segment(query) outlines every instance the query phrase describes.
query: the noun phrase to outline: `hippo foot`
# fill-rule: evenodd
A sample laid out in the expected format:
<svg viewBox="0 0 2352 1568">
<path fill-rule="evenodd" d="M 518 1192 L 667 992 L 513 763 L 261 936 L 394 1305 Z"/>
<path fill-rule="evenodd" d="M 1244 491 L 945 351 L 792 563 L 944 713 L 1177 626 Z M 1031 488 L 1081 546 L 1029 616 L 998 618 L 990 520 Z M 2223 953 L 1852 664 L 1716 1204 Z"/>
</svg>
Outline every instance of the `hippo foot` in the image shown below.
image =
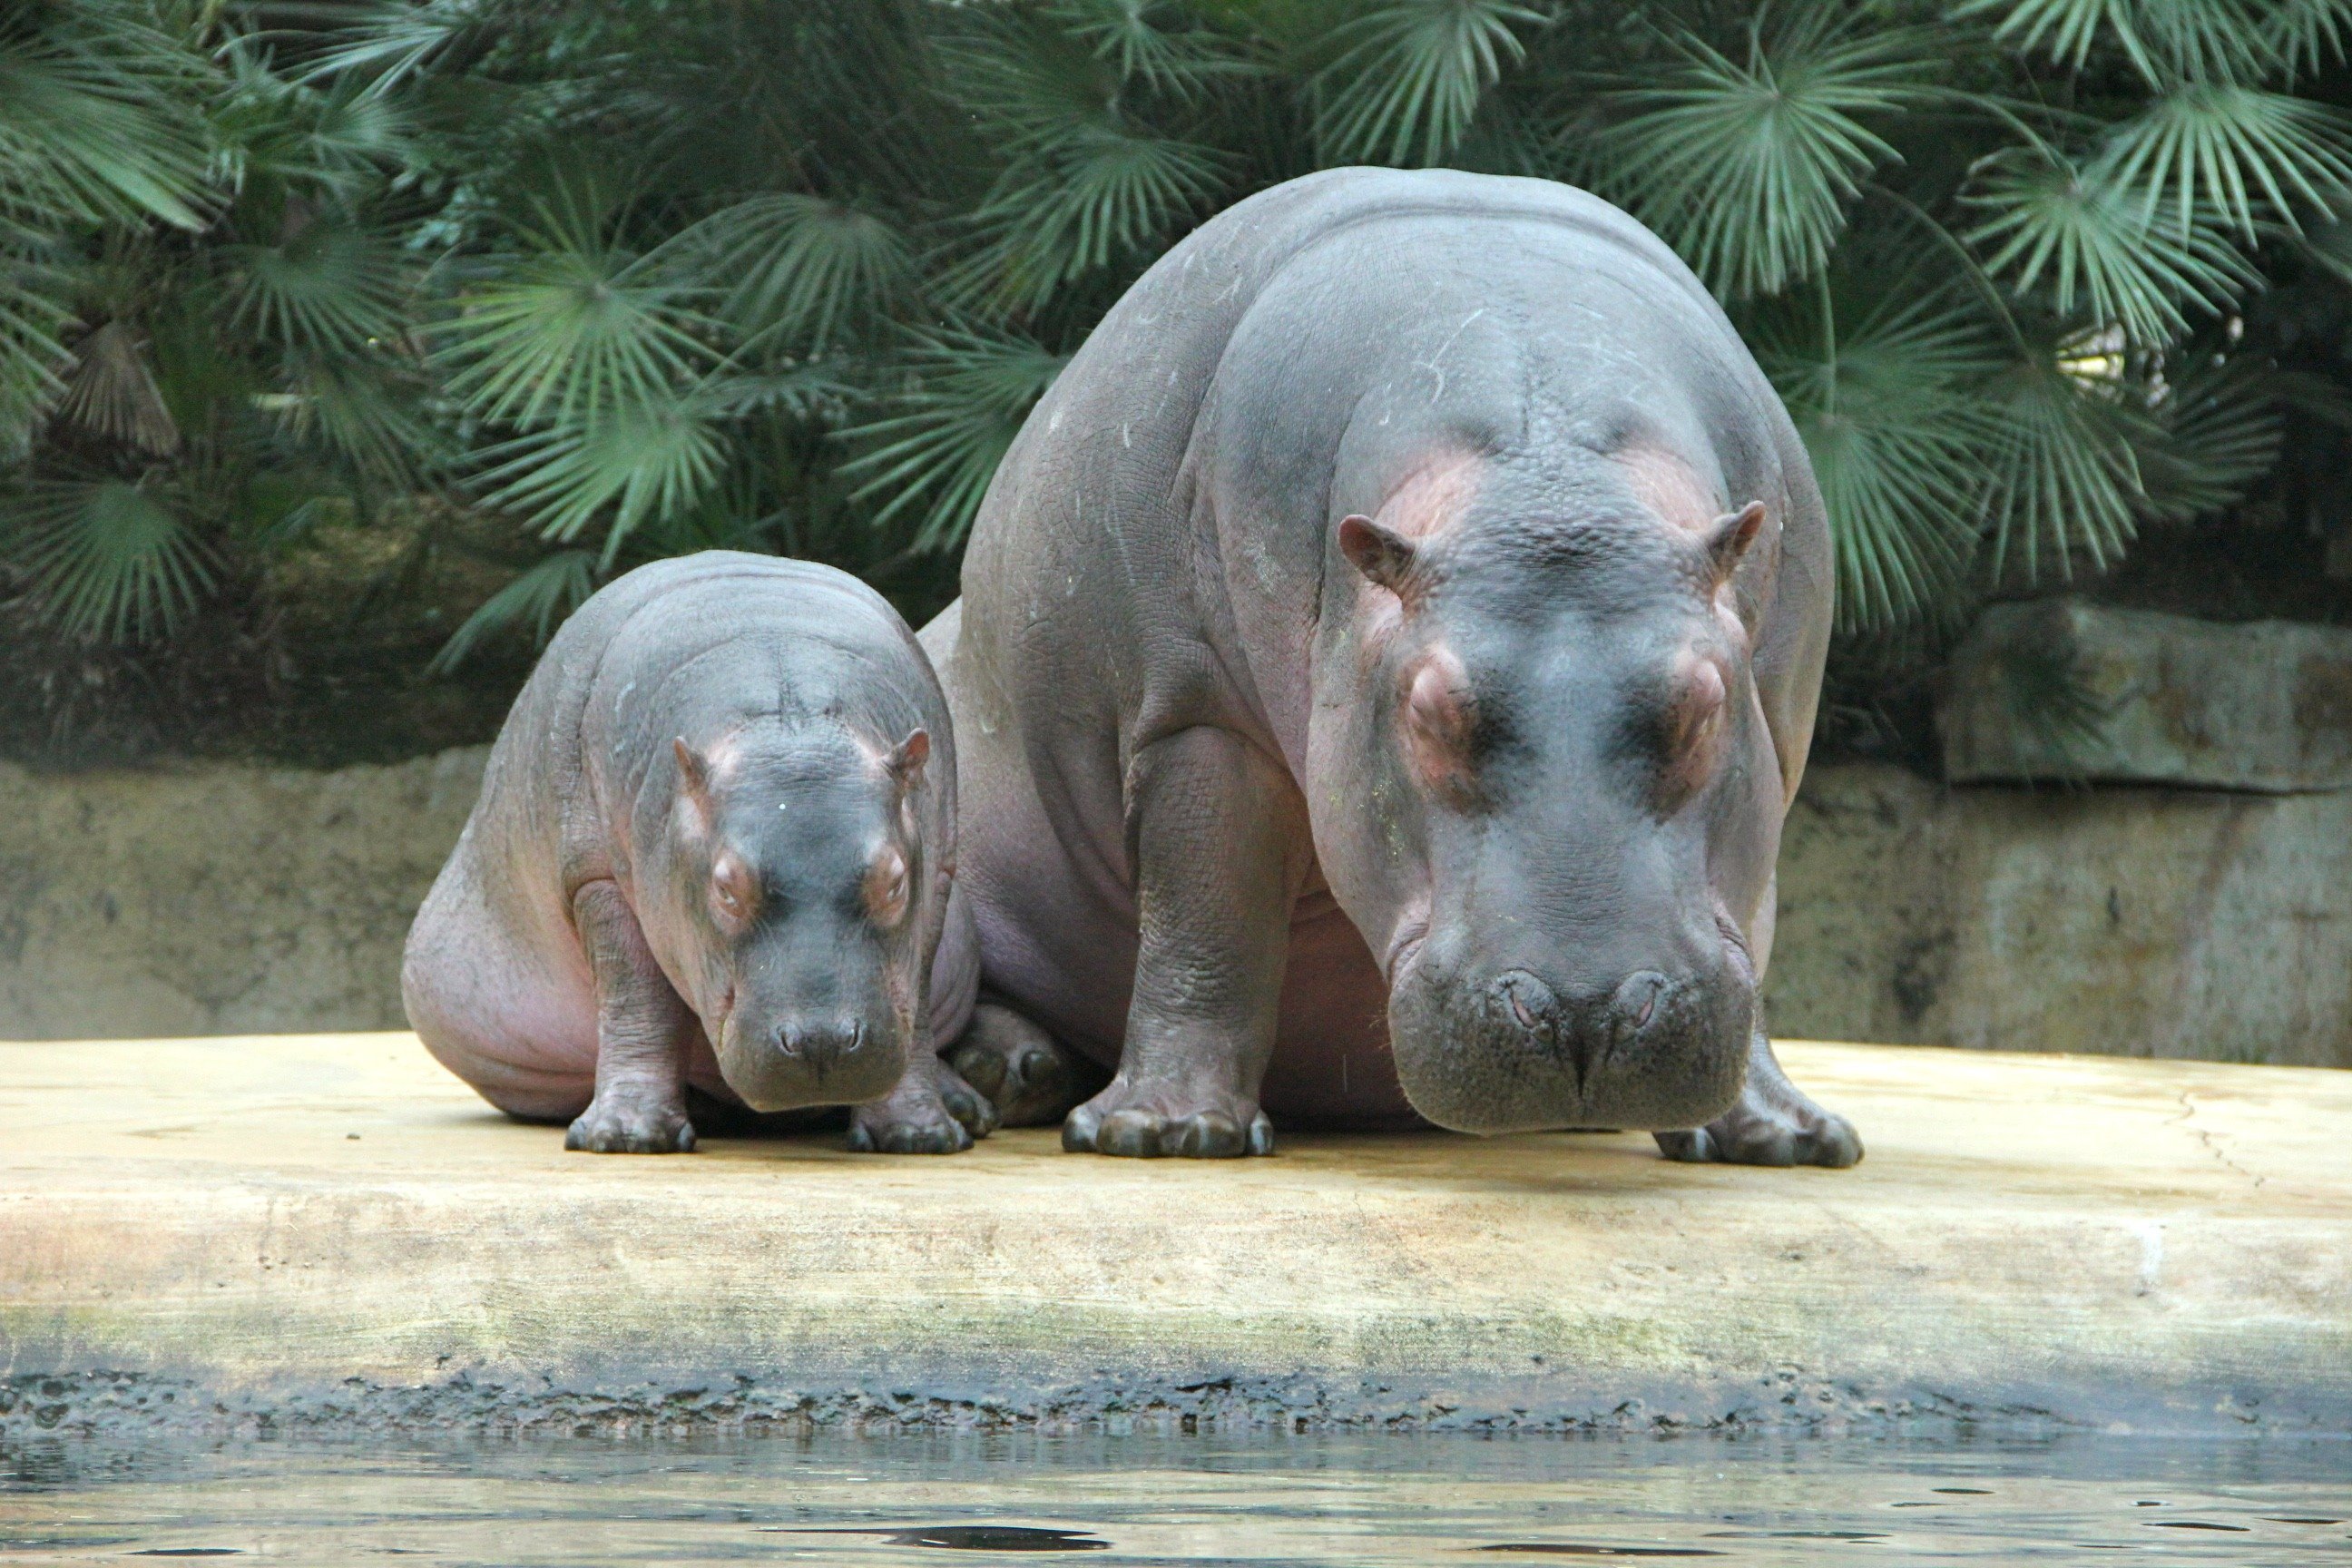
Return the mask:
<svg viewBox="0 0 2352 1568">
<path fill-rule="evenodd" d="M 1274 1139 L 1271 1122 L 1254 1102 L 1234 1096 L 1225 1103 L 1188 1110 L 1172 1108 L 1165 1096 L 1139 1092 L 1117 1078 L 1107 1089 L 1070 1112 L 1062 1128 L 1064 1150 L 1131 1157 L 1224 1158 L 1273 1152 Z"/>
<path fill-rule="evenodd" d="M 910 1068 L 897 1089 L 884 1099 L 855 1109 L 845 1143 L 851 1152 L 911 1154 L 957 1153 L 968 1150 L 1000 1125 L 995 1107 L 940 1058 L 929 1057 Z"/>
<path fill-rule="evenodd" d="M 621 1093 L 600 1093 L 584 1111 L 569 1125 L 564 1144 L 566 1150 L 604 1153 L 688 1153 L 696 1149 L 696 1132 L 681 1102 L 673 1099 L 656 1099 Z"/>
<path fill-rule="evenodd" d="M 1689 1163 L 1723 1163 L 1786 1167 L 1803 1164 L 1842 1169 L 1859 1163 L 1864 1151 L 1857 1131 L 1847 1119 L 1821 1108 L 1783 1079 L 1759 1086 L 1753 1072 L 1739 1101 L 1722 1117 L 1700 1129 L 1656 1132 L 1654 1136 L 1664 1158 Z"/>
<path fill-rule="evenodd" d="M 975 1008 L 971 1024 L 948 1058 L 955 1073 L 990 1100 L 1003 1127 L 1051 1125 L 1102 1088 L 1107 1076 L 1099 1066 L 1059 1043 L 1049 1032 L 1006 1007 L 984 1003 Z"/>
</svg>

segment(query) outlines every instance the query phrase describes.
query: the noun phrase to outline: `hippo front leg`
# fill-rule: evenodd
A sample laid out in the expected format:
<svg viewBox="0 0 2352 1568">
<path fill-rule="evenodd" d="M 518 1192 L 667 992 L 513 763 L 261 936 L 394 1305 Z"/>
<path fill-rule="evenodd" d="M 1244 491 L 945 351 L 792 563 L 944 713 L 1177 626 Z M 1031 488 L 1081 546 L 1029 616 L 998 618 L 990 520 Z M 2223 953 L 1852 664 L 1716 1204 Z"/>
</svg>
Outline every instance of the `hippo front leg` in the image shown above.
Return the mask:
<svg viewBox="0 0 2352 1568">
<path fill-rule="evenodd" d="M 575 924 L 590 961 L 597 994 L 598 1038 L 593 1100 L 569 1128 L 564 1147 L 582 1152 L 646 1153 L 691 1152 L 697 1141 L 686 1109 L 684 1074 L 686 1047 L 694 1026 L 693 1015 L 665 976 L 648 947 L 635 916 L 614 882 L 603 879 L 583 885 L 573 900 Z"/>
<path fill-rule="evenodd" d="M 1782 1166 L 1807 1164 L 1845 1169 L 1863 1158 L 1863 1144 L 1851 1121 L 1817 1105 L 1790 1081 L 1778 1062 L 1760 1021 L 1753 1030 L 1747 1078 L 1739 1099 L 1730 1110 L 1701 1129 L 1654 1133 L 1661 1152 L 1670 1159 L 1694 1163 L 1714 1162 Z"/>
<path fill-rule="evenodd" d="M 932 1051 L 926 1035 L 897 1087 L 885 1098 L 856 1108 L 846 1142 L 851 1152 L 897 1153 L 950 1153 L 963 1152 L 995 1130 L 1000 1123 L 995 1106 Z"/>
<path fill-rule="evenodd" d="M 1119 1068 L 1108 1087 L 1072 1111 L 1064 1124 L 1064 1148 L 1117 1155 L 1217 1157 L 1272 1152 L 1273 1130 L 1256 1100 L 1275 1041 L 1290 918 L 1307 829 L 1304 804 L 1286 773 L 1255 747 L 1229 731 L 1200 726 L 1150 744 L 1135 757 L 1129 808 L 1136 858 L 1139 956 Z"/>
</svg>

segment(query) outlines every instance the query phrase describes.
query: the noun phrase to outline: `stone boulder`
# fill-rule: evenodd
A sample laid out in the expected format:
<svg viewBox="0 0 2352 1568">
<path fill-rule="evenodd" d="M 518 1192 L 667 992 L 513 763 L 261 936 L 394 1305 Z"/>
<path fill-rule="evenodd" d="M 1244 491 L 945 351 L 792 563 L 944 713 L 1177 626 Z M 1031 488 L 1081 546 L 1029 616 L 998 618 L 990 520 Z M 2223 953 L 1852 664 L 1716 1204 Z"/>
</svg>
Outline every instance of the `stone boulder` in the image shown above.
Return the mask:
<svg viewBox="0 0 2352 1568">
<path fill-rule="evenodd" d="M 1948 780 L 1956 783 L 2043 780 L 2163 784 L 2282 794 L 2352 787 L 2352 629 L 2268 620 L 2233 626 L 2058 598 L 1995 606 L 1987 611 L 1953 656 L 1946 698 L 1937 710 Z"/>
</svg>

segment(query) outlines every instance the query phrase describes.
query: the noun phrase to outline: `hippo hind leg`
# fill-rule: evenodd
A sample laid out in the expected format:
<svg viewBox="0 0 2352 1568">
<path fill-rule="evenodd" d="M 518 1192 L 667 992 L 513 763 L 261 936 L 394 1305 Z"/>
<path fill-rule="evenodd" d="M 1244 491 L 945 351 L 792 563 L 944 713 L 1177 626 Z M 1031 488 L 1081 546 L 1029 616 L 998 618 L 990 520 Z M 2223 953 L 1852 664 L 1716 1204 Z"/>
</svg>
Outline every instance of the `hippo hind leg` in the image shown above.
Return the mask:
<svg viewBox="0 0 2352 1568">
<path fill-rule="evenodd" d="M 1066 1046 L 1046 1030 L 1010 1008 L 989 1001 L 976 1005 L 971 1024 L 947 1058 L 959 1077 L 990 1100 L 1003 1126 L 1010 1127 L 1053 1125 L 1103 1088 L 1109 1075 L 1096 1063 Z"/>
<path fill-rule="evenodd" d="M 964 1152 L 1000 1125 L 996 1110 L 988 1098 L 972 1088 L 950 1066 L 927 1048 L 920 1048 L 895 1089 L 882 1099 L 856 1107 L 852 1116 L 846 1146 L 853 1152 L 896 1153 L 950 1153 Z"/>
<path fill-rule="evenodd" d="M 1780 1166 L 1806 1164 L 1845 1169 L 1863 1159 L 1863 1144 L 1851 1121 L 1817 1105 L 1790 1080 L 1777 1060 L 1761 1024 L 1752 1033 L 1748 1071 L 1739 1100 L 1723 1115 L 1701 1129 L 1657 1132 L 1654 1136 L 1662 1153 L 1669 1159 L 1696 1163 L 1711 1162 Z"/>
</svg>

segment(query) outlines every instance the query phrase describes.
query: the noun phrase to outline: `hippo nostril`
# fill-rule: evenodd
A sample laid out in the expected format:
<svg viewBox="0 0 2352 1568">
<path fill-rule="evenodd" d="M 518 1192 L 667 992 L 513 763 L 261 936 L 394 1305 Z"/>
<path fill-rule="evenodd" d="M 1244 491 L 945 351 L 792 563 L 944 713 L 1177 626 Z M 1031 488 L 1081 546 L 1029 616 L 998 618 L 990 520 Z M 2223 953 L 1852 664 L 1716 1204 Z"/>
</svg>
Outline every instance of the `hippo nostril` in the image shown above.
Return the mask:
<svg viewBox="0 0 2352 1568">
<path fill-rule="evenodd" d="M 1658 1001 L 1667 986 L 1666 977 L 1654 972 L 1640 972 L 1627 977 L 1619 986 L 1613 1002 L 1620 1016 L 1630 1018 L 1632 1028 L 1638 1031 L 1647 1026 L 1654 1016 Z"/>
<path fill-rule="evenodd" d="M 1542 980 L 1525 971 L 1510 971 L 1499 978 L 1498 988 L 1521 1028 L 1535 1031 L 1546 1027 L 1557 1017 L 1558 999 Z"/>
</svg>

